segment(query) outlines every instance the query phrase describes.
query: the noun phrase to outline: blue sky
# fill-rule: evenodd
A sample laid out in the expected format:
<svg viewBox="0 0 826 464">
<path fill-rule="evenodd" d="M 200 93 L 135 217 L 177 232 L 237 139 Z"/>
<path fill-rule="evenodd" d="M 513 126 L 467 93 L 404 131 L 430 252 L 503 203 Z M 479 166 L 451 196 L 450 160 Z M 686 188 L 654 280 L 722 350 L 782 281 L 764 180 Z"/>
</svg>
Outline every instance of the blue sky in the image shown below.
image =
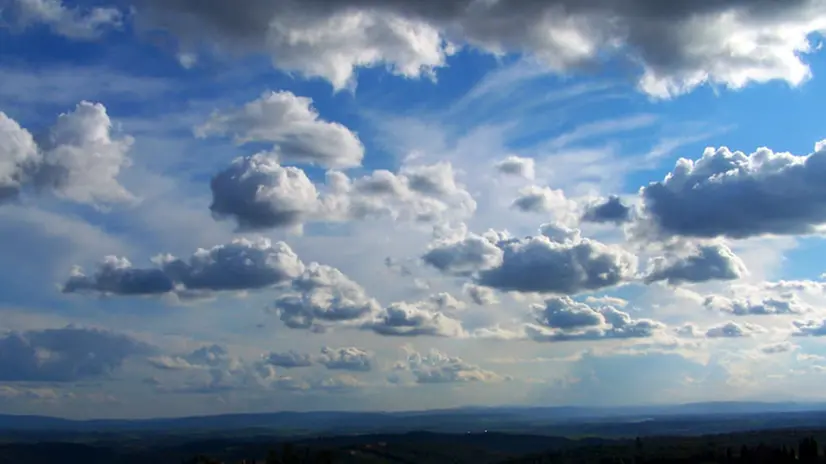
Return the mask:
<svg viewBox="0 0 826 464">
<path fill-rule="evenodd" d="M 826 220 L 820 103 L 826 66 L 819 44 L 826 24 L 826 4 L 817 0 L 759 7 L 735 0 L 707 7 L 654 8 L 645 0 L 580 8 L 566 1 L 512 4 L 455 0 L 438 7 L 400 0 L 383 3 L 351 0 L 320 8 L 289 0 L 244 3 L 230 13 L 188 1 L 120 1 L 0 0 L 0 205 L 0 412 L 83 417 L 136 417 L 312 409 L 403 410 L 479 405 L 645 404 L 713 400 L 823 400 L 819 387 L 826 368 L 822 226 Z"/>
</svg>

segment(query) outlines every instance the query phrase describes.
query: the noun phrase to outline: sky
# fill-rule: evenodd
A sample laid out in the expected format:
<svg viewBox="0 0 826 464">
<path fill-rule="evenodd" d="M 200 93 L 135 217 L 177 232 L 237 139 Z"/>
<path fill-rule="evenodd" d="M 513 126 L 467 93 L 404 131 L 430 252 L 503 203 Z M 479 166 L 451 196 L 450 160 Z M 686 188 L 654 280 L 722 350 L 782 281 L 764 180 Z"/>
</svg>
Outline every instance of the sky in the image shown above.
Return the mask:
<svg viewBox="0 0 826 464">
<path fill-rule="evenodd" d="M 826 131 L 821 122 L 826 66 L 821 44 L 826 26 L 826 1 L 488 0 L 338 0 L 0 0 L 0 372 L 0 412 L 81 418 L 136 418 L 293 410 L 421 410 L 469 406 L 642 405 L 724 400 L 821 401 L 826 364 L 826 284 L 822 235 L 826 218 Z"/>
</svg>

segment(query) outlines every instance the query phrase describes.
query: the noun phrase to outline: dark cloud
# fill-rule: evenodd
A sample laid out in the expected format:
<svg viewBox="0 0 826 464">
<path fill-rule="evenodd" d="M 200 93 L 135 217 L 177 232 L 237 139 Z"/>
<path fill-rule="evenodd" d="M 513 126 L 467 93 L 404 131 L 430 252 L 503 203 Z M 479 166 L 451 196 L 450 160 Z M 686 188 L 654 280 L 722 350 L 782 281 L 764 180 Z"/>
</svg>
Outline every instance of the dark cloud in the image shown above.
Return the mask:
<svg viewBox="0 0 826 464">
<path fill-rule="evenodd" d="M 241 238 L 226 244 L 198 250 L 186 260 L 169 255 L 162 255 L 154 259 L 158 268 L 135 268 L 127 259 L 110 256 L 105 258 L 94 274 L 87 276 L 78 268 L 74 269 L 62 290 L 67 293 L 91 292 L 110 295 L 154 295 L 172 292 L 206 292 L 251 290 L 290 283 L 304 272 L 304 265 L 295 253 L 283 242 L 272 243 L 268 238 L 247 239 Z"/>
<path fill-rule="evenodd" d="M 128 357 L 150 353 L 152 348 L 148 345 L 128 336 L 104 330 L 69 326 L 61 329 L 49 329 L 7 333 L 0 337 L 0 381 L 35 381 L 68 382 L 106 377 L 120 367 Z"/>
<path fill-rule="evenodd" d="M 679 285 L 685 283 L 697 283 L 715 280 L 737 280 L 748 273 L 744 262 L 726 246 L 721 244 L 701 245 L 689 256 L 683 256 L 664 258 L 658 258 L 653 261 L 650 272 L 645 278 L 646 283 L 664 281 L 671 285 Z"/>
<path fill-rule="evenodd" d="M 826 222 L 826 188 L 820 180 L 826 175 L 826 152 L 820 150 L 820 144 L 814 154 L 806 156 L 797 156 L 786 153 L 776 153 L 764 147 L 749 155 L 739 152 L 731 152 L 728 148 L 707 149 L 699 160 L 680 159 L 675 168 L 664 181 L 652 183 L 641 190 L 645 211 L 659 234 L 705 237 L 725 236 L 739 239 L 768 234 L 788 235 L 812 233 L 820 225 Z"/>
<path fill-rule="evenodd" d="M 622 224 L 631 221 L 632 208 L 625 205 L 618 196 L 610 196 L 609 198 L 601 202 L 587 206 L 581 220 L 586 222 Z"/>
<path fill-rule="evenodd" d="M 371 371 L 373 367 L 374 359 L 373 354 L 364 350 L 355 347 L 337 348 L 325 347 L 321 349 L 321 354 L 318 358 L 319 363 L 332 370 L 344 370 L 364 372 Z"/>
<path fill-rule="evenodd" d="M 649 319 L 634 319 L 627 313 L 610 306 L 595 308 L 583 303 L 575 301 L 568 297 L 557 297 L 546 300 L 545 305 L 534 305 L 532 309 L 535 323 L 528 324 L 525 329 L 529 337 L 536 341 L 545 342 L 559 342 L 566 341 L 615 339 L 648 338 L 665 329 L 665 324 Z"/>
<path fill-rule="evenodd" d="M 683 93 L 707 82 L 738 88 L 753 82 L 781 80 L 797 85 L 808 77 L 809 71 L 798 54 L 808 50 L 807 35 L 820 32 L 817 25 L 824 16 L 824 5 L 816 0 L 706 0 L 664 3 L 657 0 L 521 0 L 517 2 L 480 2 L 472 0 L 425 2 L 414 0 L 301 0 L 246 0 L 229 5 L 219 0 L 139 0 L 137 20 L 149 27 L 161 27 L 176 34 L 184 46 L 208 43 L 221 51 L 268 53 L 279 68 L 329 80 L 337 89 L 352 85 L 357 67 L 384 67 L 394 74 L 410 77 L 428 76 L 444 65 L 455 44 L 466 45 L 490 52 L 528 53 L 555 71 L 566 72 L 609 59 L 627 59 L 639 68 L 638 87 L 653 96 L 664 97 Z"/>
</svg>

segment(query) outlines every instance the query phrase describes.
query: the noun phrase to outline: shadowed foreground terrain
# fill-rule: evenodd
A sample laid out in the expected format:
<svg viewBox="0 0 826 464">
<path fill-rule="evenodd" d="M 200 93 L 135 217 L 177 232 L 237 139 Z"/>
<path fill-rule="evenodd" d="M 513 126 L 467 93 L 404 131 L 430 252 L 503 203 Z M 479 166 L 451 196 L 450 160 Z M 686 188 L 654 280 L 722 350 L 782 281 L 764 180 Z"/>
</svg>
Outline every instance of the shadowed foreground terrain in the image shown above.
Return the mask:
<svg viewBox="0 0 826 464">
<path fill-rule="evenodd" d="M 59 442 L 9 443 L 0 446 L 0 464 L 21 463 L 42 464 L 59 462 L 93 464 L 147 463 L 192 464 L 241 463 L 245 464 L 356 463 L 626 463 L 826 463 L 817 441 L 826 442 L 826 429 L 820 430 L 787 430 L 751 432 L 693 437 L 649 437 L 633 439 L 569 439 L 554 437 L 492 433 L 458 435 L 423 433 L 322 438 L 292 442 L 262 437 L 247 439 L 187 439 L 158 436 L 154 441 L 139 443 L 130 441 L 128 437 L 111 437 L 88 443 Z"/>
<path fill-rule="evenodd" d="M 81 463 L 85 464 L 278 463 L 555 463 L 826 463 L 820 444 L 826 444 L 826 412 L 803 411 L 792 405 L 748 405 L 749 413 L 739 404 L 715 404 L 661 409 L 601 410 L 602 416 L 591 410 L 570 408 L 524 409 L 467 409 L 413 413 L 280 413 L 134 421 L 77 421 L 31 416 L 0 416 L 0 464 Z"/>
</svg>

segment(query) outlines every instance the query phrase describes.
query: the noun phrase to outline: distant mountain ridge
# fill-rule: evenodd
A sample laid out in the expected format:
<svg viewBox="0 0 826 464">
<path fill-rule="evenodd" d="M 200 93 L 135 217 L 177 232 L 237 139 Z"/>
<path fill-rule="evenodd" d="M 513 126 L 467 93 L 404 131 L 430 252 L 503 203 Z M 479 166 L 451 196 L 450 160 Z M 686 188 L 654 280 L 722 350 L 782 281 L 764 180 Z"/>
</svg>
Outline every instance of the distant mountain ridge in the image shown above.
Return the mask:
<svg viewBox="0 0 826 464">
<path fill-rule="evenodd" d="M 399 432 L 422 430 L 445 432 L 478 432 L 487 428 L 499 430 L 515 430 L 530 426 L 553 426 L 567 423 L 634 422 L 657 419 L 682 417 L 689 421 L 692 416 L 732 416 L 756 414 L 826 412 L 826 403 L 768 402 L 711 402 L 660 406 L 620 407 L 582 407 L 574 406 L 552 407 L 474 407 L 439 410 L 395 412 L 338 412 L 334 411 L 257 413 L 148 419 L 109 419 L 75 420 L 44 416 L 24 415 L 0 415 L 0 431 L 106 432 L 200 430 L 221 430 L 262 429 L 293 434 L 350 433 L 370 433 L 377 430 Z"/>
</svg>

